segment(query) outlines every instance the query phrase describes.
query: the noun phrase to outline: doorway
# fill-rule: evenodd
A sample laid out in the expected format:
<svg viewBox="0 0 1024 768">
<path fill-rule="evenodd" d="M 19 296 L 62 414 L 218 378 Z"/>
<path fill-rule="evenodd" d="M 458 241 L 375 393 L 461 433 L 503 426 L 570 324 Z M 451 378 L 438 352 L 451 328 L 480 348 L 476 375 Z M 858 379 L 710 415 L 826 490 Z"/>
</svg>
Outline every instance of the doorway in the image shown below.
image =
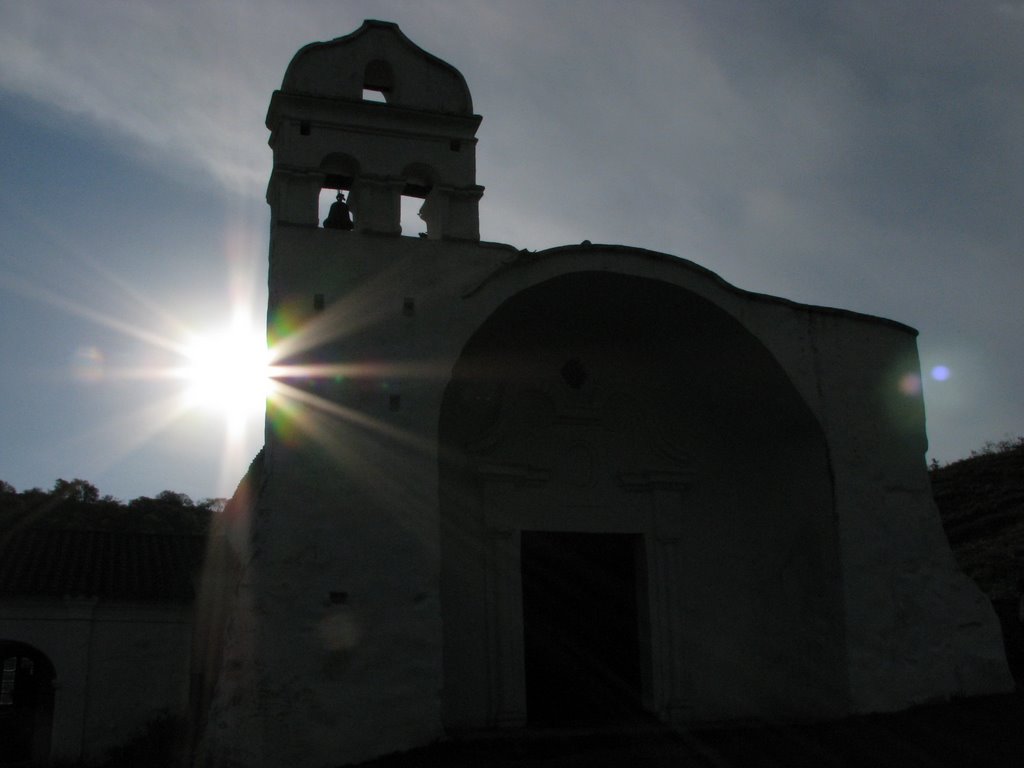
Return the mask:
<svg viewBox="0 0 1024 768">
<path fill-rule="evenodd" d="M 0 765 L 45 764 L 49 754 L 53 712 L 54 670 L 48 659 L 36 649 L 22 643 L 2 641 L 0 647 Z"/>
<path fill-rule="evenodd" d="M 521 541 L 524 648 L 527 718 L 530 725 L 558 726 L 628 722 L 644 718 L 642 703 L 640 596 L 646 590 L 641 565 L 642 536 L 635 534 L 523 531 Z"/>
</svg>

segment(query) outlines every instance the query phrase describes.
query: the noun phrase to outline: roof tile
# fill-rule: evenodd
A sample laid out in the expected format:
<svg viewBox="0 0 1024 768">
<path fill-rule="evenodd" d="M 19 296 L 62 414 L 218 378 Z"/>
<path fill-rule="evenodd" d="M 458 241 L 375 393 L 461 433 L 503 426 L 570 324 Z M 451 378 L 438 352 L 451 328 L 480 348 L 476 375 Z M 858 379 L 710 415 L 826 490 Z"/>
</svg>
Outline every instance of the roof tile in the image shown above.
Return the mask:
<svg viewBox="0 0 1024 768">
<path fill-rule="evenodd" d="M 205 537 L 194 535 L 110 531 L 27 528 L 0 534 L 0 596 L 48 596 L 93 597 L 118 600 L 169 602 L 187 602 L 194 599 L 194 579 L 202 563 Z"/>
</svg>

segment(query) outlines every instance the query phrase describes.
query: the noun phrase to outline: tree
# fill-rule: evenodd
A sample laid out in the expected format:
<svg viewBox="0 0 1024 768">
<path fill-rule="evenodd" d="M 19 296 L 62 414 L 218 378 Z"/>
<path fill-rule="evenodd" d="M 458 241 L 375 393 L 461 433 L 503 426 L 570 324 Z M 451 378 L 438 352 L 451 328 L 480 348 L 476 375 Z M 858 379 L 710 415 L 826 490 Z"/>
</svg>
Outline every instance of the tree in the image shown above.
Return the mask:
<svg viewBox="0 0 1024 768">
<path fill-rule="evenodd" d="M 91 503 L 98 501 L 100 496 L 97 487 L 87 481 L 77 478 L 70 481 L 57 479 L 52 490 L 52 494 L 63 499 L 80 502 Z"/>
<path fill-rule="evenodd" d="M 176 492 L 169 490 L 164 490 L 154 497 L 164 503 L 185 508 L 195 506 L 192 500 L 187 494 Z"/>
<path fill-rule="evenodd" d="M 213 515 L 222 510 L 226 499 L 205 498 L 197 502 L 185 493 L 165 490 L 153 497 L 142 496 L 125 503 L 110 495 L 101 496 L 99 490 L 90 482 L 77 478 L 70 480 L 58 478 L 49 492 L 34 487 L 19 493 L 10 483 L 0 480 L 0 534 L 15 525 L 52 529 L 72 529 L 203 535 L 209 530 Z"/>
</svg>

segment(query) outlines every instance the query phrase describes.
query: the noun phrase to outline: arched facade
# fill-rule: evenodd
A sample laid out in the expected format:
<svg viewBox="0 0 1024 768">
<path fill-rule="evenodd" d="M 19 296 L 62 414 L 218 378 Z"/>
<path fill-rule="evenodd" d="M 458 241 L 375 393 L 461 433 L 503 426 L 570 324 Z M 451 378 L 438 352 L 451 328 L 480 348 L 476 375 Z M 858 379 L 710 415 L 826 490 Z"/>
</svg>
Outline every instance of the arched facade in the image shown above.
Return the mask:
<svg viewBox="0 0 1024 768">
<path fill-rule="evenodd" d="M 441 600 L 444 629 L 446 720 L 457 728 L 533 721 L 527 699 L 541 707 L 560 691 L 578 689 L 579 700 L 563 702 L 567 718 L 601 717 L 596 693 L 577 683 L 548 688 L 539 672 L 546 659 L 531 659 L 523 594 L 530 589 L 523 547 L 526 531 L 632 535 L 637 549 L 630 578 L 639 603 L 623 632 L 636 638 L 635 659 L 610 662 L 638 668 L 637 704 L 665 721 L 781 714 L 804 717 L 844 709 L 843 616 L 830 468 L 823 431 L 782 368 L 760 342 L 722 309 L 688 290 L 648 278 L 594 271 L 567 273 L 526 289 L 504 302 L 467 342 L 445 392 L 440 425 Z M 588 609 L 571 598 L 556 614 Z M 579 574 L 582 585 L 589 578 L 600 592 L 602 574 Z"/>
</svg>

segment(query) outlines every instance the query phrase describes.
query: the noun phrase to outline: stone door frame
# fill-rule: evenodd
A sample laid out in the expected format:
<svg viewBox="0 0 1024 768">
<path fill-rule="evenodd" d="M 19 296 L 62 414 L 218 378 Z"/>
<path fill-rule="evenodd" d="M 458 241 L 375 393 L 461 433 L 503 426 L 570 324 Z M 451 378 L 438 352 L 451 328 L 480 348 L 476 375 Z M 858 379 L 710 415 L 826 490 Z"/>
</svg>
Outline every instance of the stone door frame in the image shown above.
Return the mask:
<svg viewBox="0 0 1024 768">
<path fill-rule="evenodd" d="M 545 471 L 522 466 L 491 464 L 479 467 L 481 513 L 485 538 L 488 684 L 488 723 L 498 727 L 521 727 L 527 723 L 521 561 L 521 532 L 526 531 L 635 534 L 642 538 L 644 575 L 647 582 L 647 605 L 637 604 L 638 620 L 649 625 L 648 648 L 641 647 L 642 706 L 665 722 L 684 722 L 689 711 L 686 661 L 684 647 L 685 611 L 681 555 L 682 525 L 685 492 L 692 480 L 689 472 L 650 471 L 619 475 L 620 503 L 583 504 L 548 493 L 538 493 L 548 480 Z"/>
</svg>

